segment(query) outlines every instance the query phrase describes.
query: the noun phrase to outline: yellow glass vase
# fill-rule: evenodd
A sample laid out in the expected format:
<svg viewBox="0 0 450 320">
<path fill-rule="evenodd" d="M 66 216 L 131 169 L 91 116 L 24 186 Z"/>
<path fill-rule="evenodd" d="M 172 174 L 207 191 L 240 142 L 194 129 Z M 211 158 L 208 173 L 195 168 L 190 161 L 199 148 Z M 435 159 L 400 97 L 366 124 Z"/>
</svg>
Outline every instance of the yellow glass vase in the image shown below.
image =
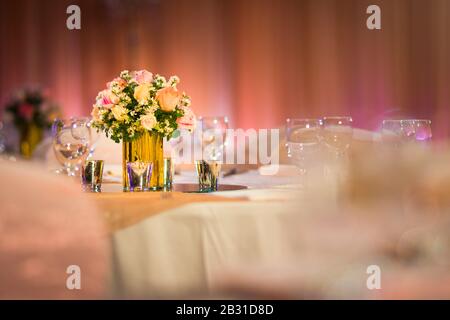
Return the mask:
<svg viewBox="0 0 450 320">
<path fill-rule="evenodd" d="M 146 131 L 140 137 L 130 142 L 122 142 L 123 150 L 123 191 L 129 191 L 127 169 L 127 162 L 143 161 L 152 163 L 152 173 L 149 188 L 152 190 L 161 190 L 164 186 L 164 176 L 163 172 L 164 170 L 163 136 Z"/>
<path fill-rule="evenodd" d="M 20 133 L 20 152 L 22 156 L 26 159 L 28 159 L 32 157 L 33 152 L 36 147 L 41 141 L 43 137 L 43 129 L 35 124 L 31 123 L 22 129 Z"/>
</svg>

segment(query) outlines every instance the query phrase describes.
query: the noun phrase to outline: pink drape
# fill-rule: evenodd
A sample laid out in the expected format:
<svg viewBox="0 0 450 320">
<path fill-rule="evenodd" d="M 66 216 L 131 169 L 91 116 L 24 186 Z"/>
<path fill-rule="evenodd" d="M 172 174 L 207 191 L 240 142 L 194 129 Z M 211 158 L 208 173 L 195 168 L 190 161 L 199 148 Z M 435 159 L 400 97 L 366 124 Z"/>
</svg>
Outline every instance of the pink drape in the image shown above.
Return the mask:
<svg viewBox="0 0 450 320">
<path fill-rule="evenodd" d="M 272 127 L 281 125 L 286 117 L 316 117 L 324 115 L 352 115 L 358 127 L 375 129 L 382 119 L 394 116 L 432 118 L 435 137 L 445 138 L 450 135 L 449 119 L 450 49 L 450 0 L 181 0 L 69 0 L 15 0 L 2 3 L 0 14 L 0 34 L 2 41 L 0 52 L 0 101 L 3 105 L 12 90 L 26 83 L 38 83 L 48 88 L 53 97 L 62 104 L 67 115 L 88 114 L 97 92 L 122 69 L 144 68 L 166 75 L 177 74 L 182 80 L 181 87 L 192 96 L 194 108 L 199 115 L 228 115 L 234 127 Z M 366 27 L 366 7 L 377 3 L 382 9 L 382 31 L 369 31 Z M 71 4 L 79 4 L 82 15 L 82 30 L 72 32 L 66 28 L 66 7 Z"/>
</svg>

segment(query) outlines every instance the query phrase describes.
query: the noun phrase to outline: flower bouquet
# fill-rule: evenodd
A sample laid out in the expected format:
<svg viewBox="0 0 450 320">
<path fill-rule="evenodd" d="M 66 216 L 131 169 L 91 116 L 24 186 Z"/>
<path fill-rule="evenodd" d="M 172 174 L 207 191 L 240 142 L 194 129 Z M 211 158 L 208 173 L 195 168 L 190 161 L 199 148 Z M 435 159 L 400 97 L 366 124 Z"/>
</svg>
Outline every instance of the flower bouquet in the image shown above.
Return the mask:
<svg viewBox="0 0 450 320">
<path fill-rule="evenodd" d="M 155 190 L 163 188 L 163 138 L 169 139 L 178 132 L 177 129 L 186 129 L 193 132 L 195 125 L 195 116 L 190 108 L 191 100 L 185 93 L 181 93 L 176 89 L 180 79 L 173 75 L 168 81 L 162 76 L 153 74 L 145 70 L 131 72 L 122 70 L 120 76 L 107 84 L 107 88 L 98 94 L 91 114 L 93 118 L 93 126 L 105 132 L 106 136 L 118 143 L 122 141 L 123 149 L 123 182 L 124 190 L 127 190 L 126 162 L 143 161 L 152 162 L 152 177 L 149 187 Z"/>
<path fill-rule="evenodd" d="M 17 92 L 12 98 L 5 108 L 6 118 L 11 120 L 19 132 L 20 136 L 20 153 L 26 158 L 30 158 L 35 148 L 43 138 L 44 130 L 49 129 L 54 121 L 59 115 L 59 108 L 55 103 L 51 102 L 42 90 L 35 88 L 25 88 Z"/>
</svg>

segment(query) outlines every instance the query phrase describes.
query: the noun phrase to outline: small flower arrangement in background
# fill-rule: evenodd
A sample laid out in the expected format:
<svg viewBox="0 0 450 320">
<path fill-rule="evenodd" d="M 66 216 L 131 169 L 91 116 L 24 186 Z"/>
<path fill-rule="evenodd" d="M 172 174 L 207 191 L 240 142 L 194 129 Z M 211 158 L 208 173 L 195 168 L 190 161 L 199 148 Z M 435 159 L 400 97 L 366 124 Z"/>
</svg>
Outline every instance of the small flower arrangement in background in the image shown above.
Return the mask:
<svg viewBox="0 0 450 320">
<path fill-rule="evenodd" d="M 91 114 L 93 118 L 93 126 L 105 132 L 107 136 L 116 142 L 124 141 L 129 142 L 138 138 L 146 131 L 169 138 L 179 129 L 193 130 L 195 126 L 195 117 L 190 107 L 190 98 L 185 93 L 181 93 L 176 89 L 180 79 L 173 75 L 168 81 L 162 76 L 153 74 L 145 70 L 131 72 L 122 70 L 120 76 L 107 84 L 107 88 L 98 94 Z"/>
<path fill-rule="evenodd" d="M 7 119 L 10 119 L 19 130 L 26 130 L 31 125 L 41 129 L 46 129 L 50 128 L 54 120 L 58 117 L 60 113 L 58 105 L 51 101 L 41 89 L 37 88 L 25 88 L 16 92 L 10 101 L 6 106 L 5 110 Z"/>
<path fill-rule="evenodd" d="M 19 134 L 18 148 L 21 154 L 24 158 L 31 158 L 36 147 L 41 142 L 45 135 L 46 130 L 50 128 L 55 119 L 61 114 L 58 105 L 50 100 L 44 91 L 36 87 L 29 87 L 17 91 L 6 106 L 5 110 L 4 119 L 6 123 L 13 123 Z M 17 148 L 12 147 L 14 151 Z"/>
</svg>

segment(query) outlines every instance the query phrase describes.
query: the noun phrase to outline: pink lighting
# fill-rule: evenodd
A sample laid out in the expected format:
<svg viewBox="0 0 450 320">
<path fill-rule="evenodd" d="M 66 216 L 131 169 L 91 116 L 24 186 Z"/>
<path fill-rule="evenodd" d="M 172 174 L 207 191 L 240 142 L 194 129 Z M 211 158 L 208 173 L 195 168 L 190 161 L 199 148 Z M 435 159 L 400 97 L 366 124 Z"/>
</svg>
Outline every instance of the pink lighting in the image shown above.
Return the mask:
<svg viewBox="0 0 450 320">
<path fill-rule="evenodd" d="M 37 83 L 51 90 L 53 98 L 63 105 L 66 115 L 88 115 L 95 98 L 97 89 L 121 70 L 150 69 L 163 74 L 177 74 L 184 80 L 181 89 L 190 92 L 198 116 L 229 116 L 232 127 L 259 128 L 282 126 L 286 117 L 314 118 L 326 115 L 352 115 L 355 126 L 370 129 L 378 128 L 382 119 L 394 116 L 432 119 L 436 139 L 449 137 L 449 49 L 445 32 L 450 29 L 449 20 L 438 12 L 445 11 L 446 1 L 377 1 L 383 8 L 383 30 L 374 32 L 367 30 L 365 23 L 365 2 L 356 0 L 342 1 L 306 1 L 235 0 L 221 1 L 199 0 L 194 7 L 187 1 L 144 1 L 138 8 L 113 2 L 85 0 L 78 1 L 83 13 L 82 30 L 70 31 L 65 27 L 67 1 L 16 0 L 2 4 L 0 33 L 4 44 L 0 50 L 0 104 L 4 104 L 13 90 L 27 83 Z M 177 16 L 177 23 L 173 23 L 173 15 Z M 150 32 L 156 28 L 161 32 Z"/>
</svg>

